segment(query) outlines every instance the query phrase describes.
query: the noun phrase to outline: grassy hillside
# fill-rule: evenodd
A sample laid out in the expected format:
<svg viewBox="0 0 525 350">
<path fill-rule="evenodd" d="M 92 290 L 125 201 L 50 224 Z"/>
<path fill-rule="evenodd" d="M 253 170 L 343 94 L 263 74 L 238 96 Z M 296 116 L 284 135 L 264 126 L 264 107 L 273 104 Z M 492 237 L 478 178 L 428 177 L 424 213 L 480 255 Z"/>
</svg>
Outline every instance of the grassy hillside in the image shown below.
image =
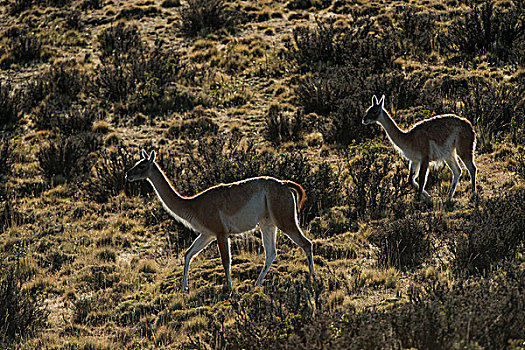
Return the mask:
<svg viewBox="0 0 525 350">
<path fill-rule="evenodd" d="M 466 349 L 523 348 L 525 339 L 525 8 L 521 0 L 459 1 L 291 0 L 287 1 L 151 0 L 3 0 L 0 9 L 0 348 L 70 349 L 239 348 Z M 300 216 L 301 227 L 313 242 L 317 278 L 310 284 L 304 253 L 281 232 L 277 240 L 278 255 L 261 287 L 253 287 L 265 259 L 260 237 L 252 234 L 232 238 L 232 294 L 223 292 L 224 275 L 216 244 L 212 244 L 191 263 L 188 292 L 180 292 L 184 253 L 197 235 L 167 216 L 148 183 L 125 183 L 124 174 L 139 158 L 141 148 L 157 151 L 159 163 L 180 193 L 188 196 L 215 184 L 265 174 L 302 183 L 308 196 Z M 402 128 L 438 114 L 453 113 L 468 118 L 477 132 L 478 198 L 473 195 L 465 168 L 452 203 L 446 200 L 452 176 L 447 167 L 430 170 L 427 187 L 434 203 L 420 202 L 407 182 L 409 164 L 394 151 L 380 126 L 360 123 L 374 94 L 387 96 L 385 105 Z"/>
</svg>

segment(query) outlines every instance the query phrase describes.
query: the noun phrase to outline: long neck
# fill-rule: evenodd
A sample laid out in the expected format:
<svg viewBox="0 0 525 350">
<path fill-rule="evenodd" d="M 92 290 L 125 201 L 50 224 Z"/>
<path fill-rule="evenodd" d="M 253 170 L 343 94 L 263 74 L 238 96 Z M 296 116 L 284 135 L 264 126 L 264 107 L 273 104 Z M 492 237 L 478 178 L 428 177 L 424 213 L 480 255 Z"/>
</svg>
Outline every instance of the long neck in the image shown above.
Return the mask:
<svg viewBox="0 0 525 350">
<path fill-rule="evenodd" d="M 407 133 L 400 128 L 399 127 L 386 111 L 383 111 L 383 117 L 379 122 L 383 127 L 392 143 L 400 149 L 403 150 L 406 148 L 407 140 Z"/>
<path fill-rule="evenodd" d="M 188 220 L 188 207 L 187 198 L 181 196 L 173 187 L 161 169 L 155 163 L 155 168 L 152 176 L 147 179 L 152 185 L 165 209 L 180 220 Z"/>
</svg>

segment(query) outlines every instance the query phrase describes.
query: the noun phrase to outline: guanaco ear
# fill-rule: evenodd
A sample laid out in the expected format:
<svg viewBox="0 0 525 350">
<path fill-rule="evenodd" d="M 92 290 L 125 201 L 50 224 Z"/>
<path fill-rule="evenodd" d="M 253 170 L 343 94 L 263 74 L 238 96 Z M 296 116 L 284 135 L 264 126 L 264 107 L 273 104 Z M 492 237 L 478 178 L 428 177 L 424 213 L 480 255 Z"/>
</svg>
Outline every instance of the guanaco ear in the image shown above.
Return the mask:
<svg viewBox="0 0 525 350">
<path fill-rule="evenodd" d="M 141 149 L 141 155 L 143 159 L 145 159 L 149 157 L 147 153 L 144 149 Z"/>
<path fill-rule="evenodd" d="M 372 100 L 372 105 L 378 105 L 378 101 L 376 95 L 373 95 Z"/>
<path fill-rule="evenodd" d="M 382 95 L 381 100 L 380 99 L 379 104 L 381 104 L 382 109 L 384 106 L 385 95 Z"/>
<path fill-rule="evenodd" d="M 151 153 L 148 159 L 150 162 L 154 162 L 156 157 L 156 153 L 153 149 L 153 151 L 151 151 Z"/>
</svg>

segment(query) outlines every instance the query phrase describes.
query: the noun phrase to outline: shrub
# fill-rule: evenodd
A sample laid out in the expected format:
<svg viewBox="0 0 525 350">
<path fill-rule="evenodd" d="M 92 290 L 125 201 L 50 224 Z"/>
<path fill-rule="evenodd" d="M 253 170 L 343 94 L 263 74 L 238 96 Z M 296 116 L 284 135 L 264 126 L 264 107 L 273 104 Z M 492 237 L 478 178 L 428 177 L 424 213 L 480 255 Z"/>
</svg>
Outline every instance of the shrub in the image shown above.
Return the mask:
<svg viewBox="0 0 525 350">
<path fill-rule="evenodd" d="M 325 301 L 321 295 L 322 289 L 315 290 L 308 286 L 306 281 L 301 281 L 276 279 L 264 285 L 272 284 L 265 288 L 265 293 L 248 293 L 242 299 L 232 300 L 235 322 L 229 325 L 224 324 L 225 315 L 220 313 L 214 318 L 210 319 L 210 325 L 201 335 L 191 340 L 190 344 L 195 348 L 205 348 L 213 344 L 213 348 L 224 349 L 228 348 L 241 349 L 250 347 L 259 348 L 296 348 L 292 346 L 281 346 L 285 344 L 292 344 L 296 336 L 301 335 L 306 325 L 312 322 L 314 315 L 314 303 Z"/>
<path fill-rule="evenodd" d="M 181 65 L 179 61 L 179 56 L 175 51 L 163 48 L 163 41 L 157 40 L 153 48 L 140 51 L 131 52 L 127 55 L 115 56 L 105 59 L 99 67 L 91 85 L 91 92 L 101 99 L 107 99 L 115 103 L 117 113 L 124 114 L 139 112 L 156 114 L 170 110 L 186 110 L 195 104 L 193 96 L 181 90 L 176 83 L 180 76 Z"/>
<path fill-rule="evenodd" d="M 100 203 L 107 202 L 112 196 L 116 196 L 123 192 L 128 196 L 146 193 L 149 189 L 144 182 L 138 183 L 130 183 L 125 180 L 125 173 L 132 167 L 135 162 L 134 157 L 135 154 L 120 145 L 114 149 L 101 151 L 98 158 L 86 181 L 85 187 L 87 196 Z"/>
<path fill-rule="evenodd" d="M 424 57 L 432 53 L 435 45 L 435 39 L 434 37 L 437 30 L 436 21 L 433 14 L 427 11 L 416 11 L 414 8 L 406 6 L 407 7 L 400 7 L 400 12 L 397 16 L 399 24 L 401 30 L 399 34 L 401 43 L 404 47 L 404 51 L 408 52 L 417 57 Z"/>
<path fill-rule="evenodd" d="M 5 178 L 11 174 L 12 160 L 11 156 L 12 152 L 12 148 L 11 147 L 9 138 L 2 135 L 0 139 L 0 164 L 2 165 L 0 168 L 0 185 L 4 183 Z"/>
<path fill-rule="evenodd" d="M 330 6 L 332 2 L 332 0 L 291 0 L 287 2 L 286 7 L 291 10 L 296 9 L 301 9 L 305 10 L 314 7 L 317 9 L 322 9 L 326 8 Z"/>
<path fill-rule="evenodd" d="M 400 165 L 396 161 L 392 151 L 377 147 L 367 149 L 358 148 L 356 151 L 361 153 L 353 158 L 348 158 L 348 172 L 350 183 L 346 190 L 350 209 L 354 217 L 363 220 L 378 219 L 392 215 L 399 217 L 404 215 L 406 210 L 401 199 L 413 190 L 411 186 L 406 179 L 403 171 L 404 167 Z"/>
<path fill-rule="evenodd" d="M 2 84 L 0 81 L 0 130 L 4 130 L 12 126 L 17 123 L 18 119 L 18 115 L 21 109 L 21 98 L 19 90 L 14 91 L 10 84 Z"/>
<path fill-rule="evenodd" d="M 484 348 L 488 349 L 507 348 L 514 339 L 518 345 L 523 339 L 523 325 L 525 321 L 525 311 L 521 306 L 525 302 L 522 287 L 525 281 L 523 272 L 510 270 L 493 279 L 474 279 L 452 283 L 441 282 L 432 277 L 409 289 L 409 301 L 391 306 L 366 308 L 360 311 L 352 307 L 342 314 L 330 315 L 318 311 L 315 316 L 306 319 L 302 318 L 295 323 L 290 322 L 288 327 L 273 323 L 274 337 L 269 336 L 263 346 L 287 349 L 305 349 L 314 348 L 337 349 L 384 349 L 415 348 L 419 349 Z M 237 332 L 226 333 L 238 339 L 253 341 L 254 336 L 265 335 L 264 328 L 269 322 L 264 319 L 258 324 L 259 328 L 247 324 L 248 319 L 240 321 L 243 328 L 239 327 Z M 278 329 L 288 329 L 286 336 L 279 337 Z M 245 347 L 250 343 L 238 343 Z"/>
<path fill-rule="evenodd" d="M 29 34 L 23 31 L 9 38 L 7 45 L 9 54 L 3 57 L 0 63 L 2 67 L 6 68 L 15 63 L 22 63 L 43 58 L 42 40 L 34 34 Z"/>
<path fill-rule="evenodd" d="M 198 117 L 184 120 L 173 125 L 167 130 L 166 135 L 173 138 L 189 138 L 198 139 L 206 135 L 215 134 L 219 131 L 219 127 L 210 117 L 206 116 L 202 116 Z"/>
<path fill-rule="evenodd" d="M 459 98 L 460 110 L 460 115 L 470 120 L 474 126 L 477 132 L 477 141 L 480 151 L 488 151 L 492 150 L 491 143 L 503 134 L 509 131 L 509 127 L 517 120 L 525 120 L 525 105 L 522 97 L 525 92 L 525 87 L 522 85 L 515 85 L 478 82 L 472 82 L 469 95 Z"/>
<path fill-rule="evenodd" d="M 119 22 L 117 25 L 109 27 L 102 31 L 97 38 L 100 51 L 100 59 L 104 62 L 109 59 L 112 59 L 120 62 L 127 59 L 141 54 L 144 49 L 141 36 L 138 27 L 135 25 L 125 25 L 124 22 Z"/>
<path fill-rule="evenodd" d="M 22 105 L 24 110 L 29 112 L 34 107 L 38 107 L 34 112 L 34 121 L 38 129 L 43 130 L 56 126 L 58 122 L 56 119 L 61 112 L 71 106 L 73 102 L 77 101 L 84 85 L 84 82 L 78 69 L 69 65 L 66 61 L 53 66 L 47 71 L 28 83 L 25 87 L 22 97 Z"/>
<path fill-rule="evenodd" d="M 84 324 L 89 314 L 94 308 L 94 301 L 92 297 L 83 297 L 74 301 L 73 306 L 74 304 L 74 311 L 73 320 L 75 323 Z"/>
<path fill-rule="evenodd" d="M 355 30 L 335 30 L 332 23 L 323 23 L 317 20 L 317 29 L 306 27 L 298 27 L 294 29 L 293 43 L 286 44 L 289 57 L 297 63 L 301 71 L 321 71 L 329 67 L 338 66 L 344 66 L 348 68 L 358 69 L 369 74 L 377 74 L 394 67 L 394 61 L 401 51 L 401 45 L 393 33 L 387 28 L 379 35 L 369 36 L 370 26 L 362 26 Z"/>
<path fill-rule="evenodd" d="M 300 113 L 296 113 L 292 116 L 283 114 L 278 105 L 271 105 L 265 118 L 265 126 L 264 135 L 265 139 L 276 145 L 277 145 L 291 141 L 298 141 L 301 136 L 303 127 L 302 114 Z"/>
<path fill-rule="evenodd" d="M 88 150 L 83 139 L 79 137 L 60 137 L 55 140 L 51 140 L 40 149 L 37 153 L 37 159 L 41 171 L 45 179 L 52 185 L 66 181 L 72 180 L 78 176 L 87 174 L 90 168 L 89 161 L 87 161 Z"/>
<path fill-rule="evenodd" d="M 404 270 L 416 267 L 427 260 L 432 255 L 432 249 L 429 232 L 426 221 L 420 214 L 415 214 L 402 219 L 397 219 L 379 227 L 375 233 L 368 238 L 378 249 L 377 261 L 379 266 L 385 268 L 394 267 L 400 270 Z"/>
<path fill-rule="evenodd" d="M 513 1 L 511 7 L 507 9 L 495 6 L 493 2 L 486 1 L 478 5 L 474 1 L 465 16 L 453 22 L 448 29 L 449 34 L 445 42 L 443 39 L 442 45 L 450 51 L 458 53 L 464 59 L 469 60 L 474 57 L 489 53 L 489 58 L 491 62 L 500 63 L 512 62 L 512 60 L 524 60 L 516 50 L 523 48 L 523 43 L 525 40 L 524 29 L 525 8 L 522 2 L 518 1 Z"/>
<path fill-rule="evenodd" d="M 320 21 L 316 21 L 317 27 L 314 29 L 310 27 L 296 27 L 293 31 L 293 43 L 286 43 L 289 57 L 296 61 L 302 71 L 316 71 L 325 66 L 344 64 L 342 43 L 339 39 L 339 34 L 334 28 L 333 23 L 324 23 Z"/>
<path fill-rule="evenodd" d="M 514 192 L 503 197 L 490 199 L 483 203 L 483 208 L 475 210 L 468 222 L 461 222 L 455 230 L 456 234 L 448 243 L 453 256 L 452 264 L 455 272 L 460 276 L 478 274 L 483 274 L 491 270 L 497 263 L 512 260 L 515 256 L 520 246 L 525 241 L 525 188 L 519 187 Z"/>
<path fill-rule="evenodd" d="M 66 136 L 89 133 L 93 130 L 93 125 L 96 120 L 101 118 L 101 112 L 98 108 L 93 106 L 89 106 L 80 110 L 76 109 L 71 110 L 67 113 L 59 117 L 57 126 L 60 133 Z"/>
<path fill-rule="evenodd" d="M 20 341 L 24 338 L 36 332 L 39 328 L 43 326 L 47 316 L 47 311 L 43 308 L 36 292 L 23 288 L 24 279 L 14 267 L 2 264 L 0 277 L 0 344 L 9 345 Z"/>
<path fill-rule="evenodd" d="M 199 35 L 204 35 L 218 31 L 223 30 L 227 32 L 234 32 L 238 26 L 242 21 L 243 14 L 238 10 L 232 8 L 226 4 L 224 0 L 189 0 L 186 6 L 180 8 L 179 13 L 181 17 L 181 23 L 180 30 L 187 36 L 193 37 Z"/>
</svg>

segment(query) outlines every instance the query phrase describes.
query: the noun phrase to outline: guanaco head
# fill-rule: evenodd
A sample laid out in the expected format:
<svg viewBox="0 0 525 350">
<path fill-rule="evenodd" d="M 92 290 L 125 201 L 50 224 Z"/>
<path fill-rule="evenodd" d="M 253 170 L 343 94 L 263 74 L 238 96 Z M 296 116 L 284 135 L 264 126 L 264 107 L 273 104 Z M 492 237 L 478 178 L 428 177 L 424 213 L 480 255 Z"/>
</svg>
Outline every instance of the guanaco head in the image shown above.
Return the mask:
<svg viewBox="0 0 525 350">
<path fill-rule="evenodd" d="M 384 102 L 385 96 L 383 95 L 379 102 L 375 94 L 372 98 L 372 104 L 367 110 L 362 122 L 365 125 L 369 124 L 373 122 L 378 122 L 382 116 L 382 115 L 385 111 L 384 110 Z"/>
<path fill-rule="evenodd" d="M 126 180 L 131 181 L 129 182 L 147 179 L 150 175 L 155 163 L 156 154 L 153 150 L 149 156 L 143 148 L 141 151 L 142 159 L 135 164 L 130 170 L 128 170 L 125 176 Z"/>
</svg>

